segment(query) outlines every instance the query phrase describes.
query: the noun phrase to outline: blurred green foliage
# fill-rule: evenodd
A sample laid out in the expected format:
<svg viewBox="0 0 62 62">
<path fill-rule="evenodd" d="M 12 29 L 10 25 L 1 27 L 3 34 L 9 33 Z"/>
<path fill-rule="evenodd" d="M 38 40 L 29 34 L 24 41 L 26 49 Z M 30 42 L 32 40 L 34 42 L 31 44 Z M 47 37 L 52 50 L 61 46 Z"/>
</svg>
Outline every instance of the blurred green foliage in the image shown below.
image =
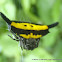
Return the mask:
<svg viewBox="0 0 62 62">
<path fill-rule="evenodd" d="M 34 51 L 29 51 L 23 50 L 24 62 L 62 62 L 62 60 L 31 60 L 34 59 L 62 59 L 62 0 L 0 0 L 0 12 L 2 12 L 11 20 L 21 21 L 34 22 L 32 23 L 47 24 L 45 25 L 51 24 L 55 22 L 59 22 L 59 25 L 54 28 L 50 29 L 50 33 L 47 35 L 41 38 L 40 42 L 39 43 L 39 47 L 33 50 Z M 8 28 L 6 23 L 0 16 L 0 62 L 20 62 L 21 50 L 19 46 L 17 45 L 20 43 L 13 40 L 6 35 L 10 34 L 12 34 L 8 32 Z"/>
</svg>

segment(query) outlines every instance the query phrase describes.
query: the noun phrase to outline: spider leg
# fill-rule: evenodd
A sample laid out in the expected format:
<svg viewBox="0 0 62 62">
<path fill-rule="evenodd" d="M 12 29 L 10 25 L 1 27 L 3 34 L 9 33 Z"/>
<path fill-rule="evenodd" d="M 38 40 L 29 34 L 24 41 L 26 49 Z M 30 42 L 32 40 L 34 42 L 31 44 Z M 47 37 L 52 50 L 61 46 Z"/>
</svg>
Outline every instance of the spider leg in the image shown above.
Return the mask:
<svg viewBox="0 0 62 62">
<path fill-rule="evenodd" d="M 19 39 L 19 35 L 18 37 L 11 29 L 11 25 L 8 25 L 8 29 L 13 35 L 13 37 L 15 37 L 17 39 Z M 14 38 L 13 38 L 9 35 L 9 38 L 10 36 L 13 40 Z"/>
<path fill-rule="evenodd" d="M 14 40 L 18 41 L 20 40 L 16 38 L 16 39 L 12 37 L 9 35 L 8 36 Z"/>
<path fill-rule="evenodd" d="M 39 37 L 37 40 L 36 38 L 37 43 L 37 47 L 38 47 L 40 39 Z"/>
<path fill-rule="evenodd" d="M 20 39 L 19 38 L 11 29 L 10 31 L 16 39 Z"/>
</svg>

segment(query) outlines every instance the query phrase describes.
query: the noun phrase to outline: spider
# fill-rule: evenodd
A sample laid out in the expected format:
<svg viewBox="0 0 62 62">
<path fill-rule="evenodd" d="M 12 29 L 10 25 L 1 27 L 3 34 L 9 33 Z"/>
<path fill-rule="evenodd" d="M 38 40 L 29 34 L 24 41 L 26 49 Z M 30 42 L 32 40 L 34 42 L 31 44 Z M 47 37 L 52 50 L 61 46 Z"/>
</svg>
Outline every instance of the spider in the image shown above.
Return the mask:
<svg viewBox="0 0 62 62">
<path fill-rule="evenodd" d="M 1 17 L 7 22 L 9 30 L 14 36 L 16 38 L 11 37 L 13 36 L 7 35 L 14 40 L 19 41 L 20 41 L 20 47 L 28 50 L 32 50 L 38 47 L 39 41 L 40 41 L 40 37 L 41 37 L 49 33 L 49 29 L 58 25 L 58 22 L 54 23 L 50 25 L 44 25 L 32 23 L 19 21 L 12 21 L 7 18 L 1 11 L 0 13 Z"/>
</svg>

